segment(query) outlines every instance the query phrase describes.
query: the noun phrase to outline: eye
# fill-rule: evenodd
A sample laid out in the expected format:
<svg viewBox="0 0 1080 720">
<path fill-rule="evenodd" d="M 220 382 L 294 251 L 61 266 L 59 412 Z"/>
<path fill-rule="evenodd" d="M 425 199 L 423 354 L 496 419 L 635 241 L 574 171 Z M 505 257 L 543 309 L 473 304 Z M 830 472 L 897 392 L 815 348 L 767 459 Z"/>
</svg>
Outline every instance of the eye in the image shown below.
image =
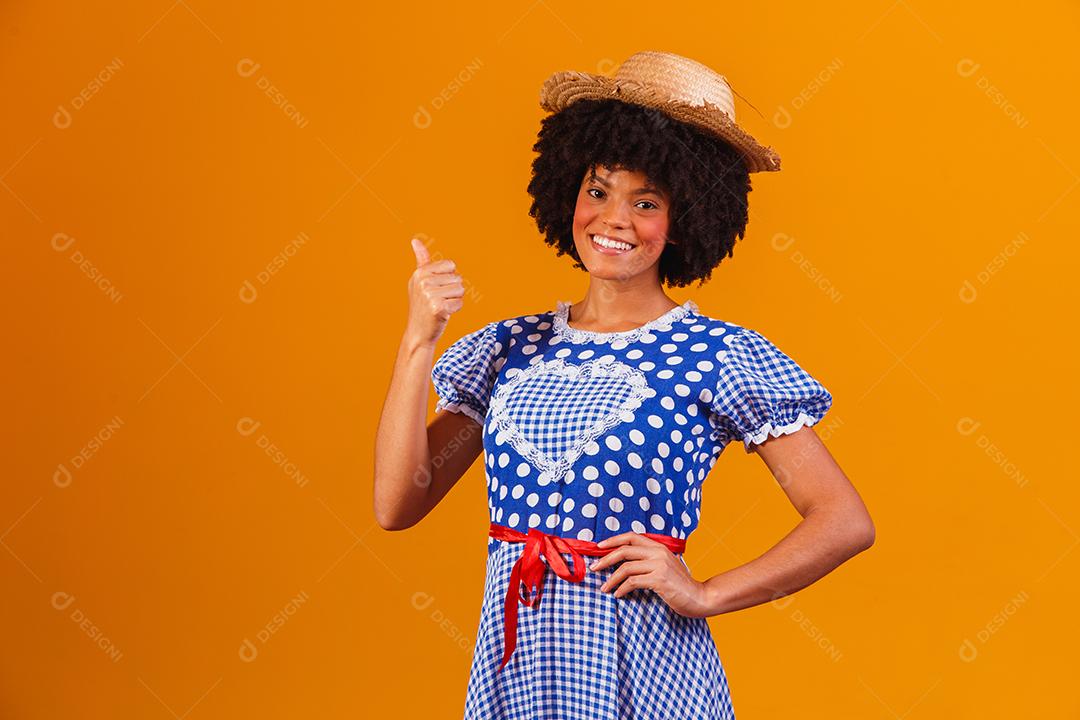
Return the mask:
<svg viewBox="0 0 1080 720">
<path fill-rule="evenodd" d="M 587 195 L 588 194 L 595 199 L 598 199 L 603 196 L 603 190 L 595 187 L 586 188 Z M 642 209 L 651 210 L 658 209 L 657 205 L 651 201 L 644 200 L 639 202 L 638 205 L 645 203 L 648 207 Z M 594 191 L 598 195 L 593 195 Z"/>
</svg>

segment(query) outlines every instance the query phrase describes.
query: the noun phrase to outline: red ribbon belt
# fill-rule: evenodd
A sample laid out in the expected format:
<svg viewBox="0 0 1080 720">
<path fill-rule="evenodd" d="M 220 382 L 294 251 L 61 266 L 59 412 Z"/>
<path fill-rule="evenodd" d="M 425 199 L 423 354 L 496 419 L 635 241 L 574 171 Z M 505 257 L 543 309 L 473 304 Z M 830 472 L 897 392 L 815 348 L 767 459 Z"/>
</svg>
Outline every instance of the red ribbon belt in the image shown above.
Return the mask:
<svg viewBox="0 0 1080 720">
<path fill-rule="evenodd" d="M 511 542 L 525 542 L 526 546 L 513 567 L 505 602 L 504 625 L 504 651 L 498 672 L 506 665 L 516 646 L 518 601 L 527 606 L 538 608 L 546 567 L 550 567 L 557 575 L 571 582 L 583 582 L 586 570 L 583 555 L 596 556 L 606 555 L 621 546 L 598 547 L 595 542 L 547 534 L 534 527 L 526 534 L 505 526 L 492 522 L 489 531 L 490 537 Z M 661 534 L 641 533 L 645 537 L 661 542 L 675 553 L 684 552 L 687 540 Z M 572 554 L 573 571 L 569 569 L 561 553 Z M 522 582 L 525 586 L 526 594 L 521 593 Z M 547 559 L 546 566 L 542 557 Z"/>
</svg>

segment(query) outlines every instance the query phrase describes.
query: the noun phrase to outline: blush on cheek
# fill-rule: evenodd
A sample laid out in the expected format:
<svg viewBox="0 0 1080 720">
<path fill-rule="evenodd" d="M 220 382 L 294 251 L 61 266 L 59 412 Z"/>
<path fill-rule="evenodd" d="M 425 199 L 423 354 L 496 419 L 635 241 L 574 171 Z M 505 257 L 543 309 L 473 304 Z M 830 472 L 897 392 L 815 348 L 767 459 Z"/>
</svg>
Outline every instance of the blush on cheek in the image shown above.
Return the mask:
<svg viewBox="0 0 1080 720">
<path fill-rule="evenodd" d="M 586 206 L 579 200 L 574 213 L 573 227 L 575 234 L 584 235 L 584 230 L 594 219 L 594 215 L 589 213 Z"/>
</svg>

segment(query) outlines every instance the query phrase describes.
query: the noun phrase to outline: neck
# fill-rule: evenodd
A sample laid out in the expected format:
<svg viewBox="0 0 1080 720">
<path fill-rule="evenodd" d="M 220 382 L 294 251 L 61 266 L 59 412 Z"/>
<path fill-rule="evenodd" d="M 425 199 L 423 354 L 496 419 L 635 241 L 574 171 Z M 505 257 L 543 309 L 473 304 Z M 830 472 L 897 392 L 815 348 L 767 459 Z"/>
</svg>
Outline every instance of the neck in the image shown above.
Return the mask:
<svg viewBox="0 0 1080 720">
<path fill-rule="evenodd" d="M 666 295 L 659 284 L 633 284 L 591 278 L 585 298 L 571 306 L 568 320 L 575 328 L 598 332 L 618 332 L 635 328 L 660 316 L 680 304 Z"/>
</svg>

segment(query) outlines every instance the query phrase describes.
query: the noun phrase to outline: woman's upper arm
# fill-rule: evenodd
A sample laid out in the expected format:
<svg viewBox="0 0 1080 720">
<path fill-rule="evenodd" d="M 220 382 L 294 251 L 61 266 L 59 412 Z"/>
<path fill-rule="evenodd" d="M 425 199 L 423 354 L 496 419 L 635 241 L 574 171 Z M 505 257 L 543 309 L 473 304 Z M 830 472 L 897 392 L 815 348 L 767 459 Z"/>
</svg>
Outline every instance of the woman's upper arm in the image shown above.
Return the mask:
<svg viewBox="0 0 1080 720">
<path fill-rule="evenodd" d="M 418 478 L 418 482 L 429 483 L 427 498 L 428 503 L 424 510 L 424 516 L 433 509 L 473 464 L 483 449 L 483 427 L 467 414 L 443 409 L 438 411 L 428 426 L 428 442 L 430 458 L 430 476 Z"/>
<path fill-rule="evenodd" d="M 860 495 L 812 427 L 804 426 L 796 431 L 771 438 L 755 446 L 754 451 L 760 456 L 800 515 L 806 517 L 810 512 L 827 508 L 842 515 L 843 528 L 868 546 L 874 538 L 874 527 L 868 511 Z"/>
<path fill-rule="evenodd" d="M 500 330 L 500 323 L 491 322 L 458 338 L 436 359 L 430 377 L 438 397 L 435 418 L 428 424 L 428 443 L 430 458 L 430 476 L 420 480 L 430 483 L 424 515 L 431 510 L 466 472 L 483 450 L 483 428 L 489 401 L 499 370 L 505 361 L 506 339 Z"/>
<path fill-rule="evenodd" d="M 804 517 L 816 510 L 828 508 L 840 517 L 841 529 L 859 543 L 872 543 L 874 530 L 869 514 L 860 496 L 812 427 L 820 422 L 832 406 L 833 397 L 826 387 L 797 362 L 759 332 L 744 328 L 730 344 L 718 376 L 712 409 L 717 422 L 730 440 L 741 440 L 747 453 L 756 452 L 767 465 L 797 511 Z"/>
</svg>

